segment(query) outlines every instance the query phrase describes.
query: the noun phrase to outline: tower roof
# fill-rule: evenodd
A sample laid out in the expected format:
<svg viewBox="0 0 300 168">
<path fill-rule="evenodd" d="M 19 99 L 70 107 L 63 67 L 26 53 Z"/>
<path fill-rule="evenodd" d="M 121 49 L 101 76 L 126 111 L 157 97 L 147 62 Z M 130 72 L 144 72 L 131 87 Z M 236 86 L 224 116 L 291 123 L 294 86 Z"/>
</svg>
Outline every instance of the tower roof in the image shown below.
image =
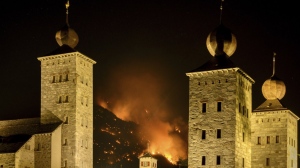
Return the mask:
<svg viewBox="0 0 300 168">
<path fill-rule="evenodd" d="M 204 71 L 211 70 L 224 69 L 229 68 L 233 68 L 237 67 L 229 58 L 227 55 L 223 54 L 224 55 L 220 55 L 213 57 L 208 61 L 201 66 L 191 71 L 192 72 Z"/>
<path fill-rule="evenodd" d="M 254 112 L 264 111 L 279 110 L 286 110 L 287 108 L 283 105 L 282 104 L 278 99 L 274 99 L 272 100 L 267 100 L 254 110 Z"/>
<path fill-rule="evenodd" d="M 77 52 L 77 50 L 76 50 L 73 48 L 72 48 L 68 45 L 65 44 L 59 47 L 53 51 L 43 56 L 55 55 L 69 53 L 73 52 Z"/>
</svg>

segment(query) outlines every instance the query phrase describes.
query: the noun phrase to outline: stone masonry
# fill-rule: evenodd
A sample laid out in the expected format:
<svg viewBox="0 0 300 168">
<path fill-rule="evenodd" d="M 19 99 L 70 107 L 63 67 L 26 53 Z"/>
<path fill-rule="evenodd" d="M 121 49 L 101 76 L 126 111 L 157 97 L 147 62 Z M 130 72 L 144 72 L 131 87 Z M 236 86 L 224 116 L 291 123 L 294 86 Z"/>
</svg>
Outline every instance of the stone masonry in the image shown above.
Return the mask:
<svg viewBox="0 0 300 168">
<path fill-rule="evenodd" d="M 252 85 L 254 82 L 248 75 L 238 68 L 230 68 L 226 69 L 186 73 L 189 78 L 189 132 L 188 161 L 189 167 L 197 168 L 212 167 L 216 167 L 220 166 L 228 168 L 232 168 L 243 167 L 247 168 L 251 167 L 251 137 L 250 139 L 251 129 L 250 120 L 252 108 Z"/>
<path fill-rule="evenodd" d="M 64 122 L 62 129 L 61 141 L 62 147 L 62 152 L 61 163 L 62 167 L 72 167 L 76 168 L 81 167 L 88 168 L 93 167 L 93 89 L 93 66 L 96 62 L 89 58 L 78 52 L 70 52 L 72 53 L 59 54 L 37 58 L 41 61 L 41 123 L 48 123 L 55 122 L 56 117 L 57 118 Z"/>
</svg>

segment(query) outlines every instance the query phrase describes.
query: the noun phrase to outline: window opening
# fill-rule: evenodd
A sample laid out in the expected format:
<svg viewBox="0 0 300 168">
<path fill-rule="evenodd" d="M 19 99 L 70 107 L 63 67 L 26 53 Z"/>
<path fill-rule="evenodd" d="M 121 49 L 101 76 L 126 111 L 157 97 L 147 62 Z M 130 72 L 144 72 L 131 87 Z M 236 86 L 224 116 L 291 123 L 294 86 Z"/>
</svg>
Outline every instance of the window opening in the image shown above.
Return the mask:
<svg viewBox="0 0 300 168">
<path fill-rule="evenodd" d="M 202 130 L 202 139 L 206 139 L 206 130 Z"/>
<path fill-rule="evenodd" d="M 217 129 L 217 138 L 220 139 L 221 137 L 221 129 Z"/>
</svg>

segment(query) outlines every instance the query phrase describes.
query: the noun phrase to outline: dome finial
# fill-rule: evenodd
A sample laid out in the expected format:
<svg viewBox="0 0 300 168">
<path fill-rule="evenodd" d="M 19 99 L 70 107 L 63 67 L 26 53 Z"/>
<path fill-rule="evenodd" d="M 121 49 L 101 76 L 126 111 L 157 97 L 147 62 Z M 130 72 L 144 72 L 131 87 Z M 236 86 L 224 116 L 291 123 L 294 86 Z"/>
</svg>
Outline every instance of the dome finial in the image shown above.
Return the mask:
<svg viewBox="0 0 300 168">
<path fill-rule="evenodd" d="M 79 39 L 77 34 L 71 27 L 70 29 L 68 18 L 69 11 L 68 10 L 70 5 L 69 0 L 67 0 L 66 5 L 65 3 L 66 11 L 66 25 L 58 31 L 57 32 L 55 36 L 57 42 L 60 46 L 65 45 L 67 45 L 71 47 L 72 48 L 76 47 L 76 46 L 78 43 Z"/>
<path fill-rule="evenodd" d="M 222 22 L 222 18 L 223 4 L 224 0 L 221 0 L 220 9 L 220 25 Z"/>
<path fill-rule="evenodd" d="M 276 54 L 277 53 L 273 52 L 273 73 L 271 77 L 273 77 L 275 74 L 275 58 Z"/>
<path fill-rule="evenodd" d="M 69 14 L 68 9 L 70 5 L 69 0 L 67 0 L 67 3 L 65 4 L 66 8 L 66 23 L 69 27 L 68 14 Z"/>
<path fill-rule="evenodd" d="M 279 79 L 279 78 L 275 76 L 275 58 L 276 54 L 274 51 L 273 56 L 273 73 L 270 79 L 266 80 L 263 84 L 262 89 L 263 96 L 268 100 L 277 99 L 281 100 L 284 96 L 286 92 L 286 87 L 283 81 Z"/>
</svg>

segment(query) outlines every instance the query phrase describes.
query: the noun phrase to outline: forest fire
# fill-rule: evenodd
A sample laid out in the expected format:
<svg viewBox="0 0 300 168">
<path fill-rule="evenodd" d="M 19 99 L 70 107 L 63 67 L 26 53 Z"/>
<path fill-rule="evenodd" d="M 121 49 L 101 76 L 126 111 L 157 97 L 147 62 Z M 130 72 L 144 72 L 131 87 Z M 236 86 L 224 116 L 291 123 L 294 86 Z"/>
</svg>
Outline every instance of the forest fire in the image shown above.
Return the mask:
<svg viewBox="0 0 300 168">
<path fill-rule="evenodd" d="M 141 132 L 141 137 L 140 135 L 141 140 L 148 141 L 150 146 L 144 150 L 149 150 L 150 153 L 156 154 L 160 154 L 164 156 L 171 162 L 174 164 L 181 158 L 186 158 L 186 143 L 182 138 L 185 136 L 180 135 L 181 131 L 179 127 L 184 126 L 182 121 L 178 118 L 172 121 L 167 120 L 167 113 L 165 112 L 159 111 L 155 109 L 156 112 L 152 113 L 151 110 L 146 109 L 137 115 L 134 115 L 134 117 L 129 117 L 133 115 L 129 111 L 133 112 L 133 108 L 129 107 L 123 107 L 117 106 L 110 110 L 120 119 L 128 121 L 132 121 L 139 124 L 139 132 Z M 103 108 L 108 108 L 108 104 L 101 100 L 99 103 Z M 108 131 L 108 128 L 101 131 L 104 131 L 114 135 L 114 133 Z"/>
<path fill-rule="evenodd" d="M 133 152 L 137 152 L 141 154 L 146 151 L 155 154 L 159 154 L 163 156 L 173 163 L 175 163 L 180 159 L 185 159 L 187 156 L 187 124 L 182 115 L 182 109 L 177 109 L 173 101 L 175 97 L 181 98 L 176 93 L 176 89 L 168 87 L 170 86 L 167 82 L 168 77 L 163 73 L 168 71 L 166 70 L 164 65 L 159 65 L 158 61 L 156 68 L 150 67 L 147 61 L 139 62 L 136 60 L 127 60 L 130 62 L 122 62 L 122 64 L 117 64 L 113 67 L 113 71 L 105 72 L 106 79 L 97 92 L 97 104 L 102 107 L 110 111 L 116 115 L 116 117 L 124 121 L 136 123 L 138 126 L 137 130 L 128 130 L 129 133 L 135 136 L 139 139 L 139 144 L 143 146 L 142 151 L 127 151 L 128 153 Z M 113 133 L 117 134 L 117 132 L 113 132 L 109 129 L 101 128 L 108 133 Z M 126 143 L 119 140 L 120 144 L 124 145 Z M 137 145 L 127 141 L 128 144 Z"/>
</svg>

